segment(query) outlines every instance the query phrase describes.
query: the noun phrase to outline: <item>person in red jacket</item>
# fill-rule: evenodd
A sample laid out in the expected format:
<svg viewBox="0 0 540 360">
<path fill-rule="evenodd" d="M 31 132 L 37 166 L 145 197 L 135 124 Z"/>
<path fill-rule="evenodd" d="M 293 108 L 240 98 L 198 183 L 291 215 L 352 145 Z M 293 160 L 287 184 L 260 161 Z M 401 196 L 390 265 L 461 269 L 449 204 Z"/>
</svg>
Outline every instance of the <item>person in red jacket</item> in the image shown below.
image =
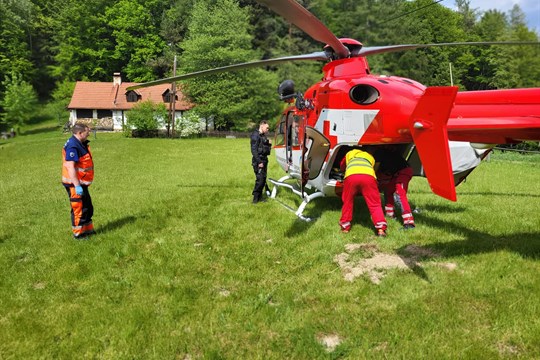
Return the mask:
<svg viewBox="0 0 540 360">
<path fill-rule="evenodd" d="M 354 199 L 356 195 L 362 194 L 366 202 L 377 236 L 386 236 L 387 224 L 383 212 L 374 168 L 375 161 L 372 155 L 367 150 L 353 149 L 347 153 L 341 162 L 340 166 L 341 170 L 345 172 L 342 196 L 343 205 L 341 218 L 339 222 L 342 232 L 346 233 L 350 231 L 353 213 Z"/>
<path fill-rule="evenodd" d="M 391 148 L 387 147 L 383 147 L 375 152 L 374 156 L 376 161 L 379 165 L 377 172 L 377 177 L 379 180 L 379 188 L 384 192 L 385 204 L 384 208 L 386 216 L 391 218 L 395 217 L 395 202 L 394 194 L 395 194 L 401 208 L 401 213 L 404 229 L 411 229 L 415 227 L 415 223 L 407 197 L 408 185 L 413 175 L 413 171 L 409 164 L 401 155 Z"/>
<path fill-rule="evenodd" d="M 84 239 L 90 235 L 95 234 L 92 219 L 94 209 L 88 188 L 93 181 L 94 175 L 94 166 L 91 151 L 87 140 L 90 133 L 90 129 L 86 124 L 76 123 L 72 129 L 73 136 L 68 139 L 63 148 L 62 153 L 63 160 L 62 173 L 62 183 L 67 192 L 71 206 L 72 231 L 74 239 Z"/>
</svg>

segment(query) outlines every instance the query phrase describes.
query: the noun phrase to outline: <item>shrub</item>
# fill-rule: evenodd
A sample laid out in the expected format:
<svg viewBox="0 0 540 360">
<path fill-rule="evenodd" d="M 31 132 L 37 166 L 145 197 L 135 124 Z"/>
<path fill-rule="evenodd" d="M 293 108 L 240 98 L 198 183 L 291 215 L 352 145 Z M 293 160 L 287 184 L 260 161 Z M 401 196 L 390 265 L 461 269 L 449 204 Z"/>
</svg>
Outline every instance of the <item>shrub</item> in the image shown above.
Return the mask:
<svg viewBox="0 0 540 360">
<path fill-rule="evenodd" d="M 144 101 L 134 106 L 128 113 L 127 118 L 126 125 L 124 129 L 124 134 L 129 137 L 135 133 L 139 136 L 145 137 L 157 134 L 159 128 L 163 128 L 164 122 L 168 115 L 167 110 L 164 104 L 156 104 L 151 101 Z"/>
<path fill-rule="evenodd" d="M 176 131 L 179 136 L 184 138 L 189 137 L 195 137 L 201 133 L 201 118 L 195 111 L 190 111 L 186 113 L 180 118 L 176 119 Z"/>
<path fill-rule="evenodd" d="M 13 127 L 18 134 L 21 128 L 24 124 L 28 123 L 32 116 L 35 107 L 37 103 L 37 95 L 31 84 L 23 80 L 21 74 L 14 71 L 12 71 L 11 76 L 5 75 L 5 79 L 2 83 L 5 87 L 4 98 L 0 100 L 0 106 L 3 107 L 3 113 L 0 113 L 0 122 L 4 123 L 7 127 Z"/>
</svg>

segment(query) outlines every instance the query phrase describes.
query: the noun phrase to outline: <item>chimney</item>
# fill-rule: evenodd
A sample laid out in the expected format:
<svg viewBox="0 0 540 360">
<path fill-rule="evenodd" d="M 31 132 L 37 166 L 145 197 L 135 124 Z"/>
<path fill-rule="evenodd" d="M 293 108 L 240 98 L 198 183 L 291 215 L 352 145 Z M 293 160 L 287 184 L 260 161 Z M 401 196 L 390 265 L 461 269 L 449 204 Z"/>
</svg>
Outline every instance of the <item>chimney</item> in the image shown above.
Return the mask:
<svg viewBox="0 0 540 360">
<path fill-rule="evenodd" d="M 121 81 L 121 76 L 120 72 L 117 72 L 113 73 L 113 86 L 118 85 L 118 86 L 121 85 L 122 79 Z"/>
</svg>

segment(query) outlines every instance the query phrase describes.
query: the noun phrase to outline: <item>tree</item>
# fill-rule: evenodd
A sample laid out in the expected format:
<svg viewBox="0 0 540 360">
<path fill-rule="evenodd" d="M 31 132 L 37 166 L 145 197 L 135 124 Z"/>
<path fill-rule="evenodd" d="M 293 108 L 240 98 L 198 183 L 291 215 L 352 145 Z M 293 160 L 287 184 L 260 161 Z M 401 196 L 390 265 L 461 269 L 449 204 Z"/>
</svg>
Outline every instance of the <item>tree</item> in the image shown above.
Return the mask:
<svg viewBox="0 0 540 360">
<path fill-rule="evenodd" d="M 18 134 L 22 126 L 30 120 L 35 110 L 35 106 L 37 103 L 37 96 L 35 91 L 29 83 L 21 79 L 21 75 L 13 71 L 10 76 L 5 76 L 5 80 L 1 83 L 5 86 L 5 92 L 4 97 L 0 103 L 3 108 L 3 113 L 1 113 L 1 121 L 9 127 L 13 127 Z"/>
<path fill-rule="evenodd" d="M 532 46 L 510 46 L 501 48 L 497 58 L 499 66 L 497 67 L 496 74 L 494 81 L 498 88 L 527 87 L 536 87 L 540 82 L 540 48 L 537 44 Z M 528 42 L 534 42 L 538 43 L 539 39 L 537 34 L 527 28 L 525 20 L 525 15 L 519 6 L 516 3 L 509 13 L 509 40 L 513 41 Z"/>
<path fill-rule="evenodd" d="M 461 24 L 461 18 L 459 14 L 445 7 L 430 0 L 418 0 L 411 2 L 403 2 L 398 13 L 407 15 L 396 19 L 398 23 L 394 24 L 397 36 L 393 41 L 398 44 L 417 43 L 421 44 L 465 41 L 466 36 Z M 387 70 L 392 74 L 408 77 L 430 86 L 437 85 L 450 85 L 449 66 L 459 54 L 463 53 L 464 48 L 438 47 L 429 48 L 384 55 Z"/>
<path fill-rule="evenodd" d="M 486 47 L 474 47 L 470 50 L 471 56 L 466 58 L 462 57 L 461 66 L 466 69 L 462 74 L 462 81 L 467 90 L 486 90 L 499 88 L 496 80 L 495 82 L 497 69 L 500 65 L 500 55 L 501 47 L 495 47 L 490 46 Z M 496 10 L 489 10 L 483 14 L 480 20 L 476 25 L 473 32 L 477 39 L 484 41 L 506 41 L 508 25 L 506 17 L 504 13 Z"/>
<path fill-rule="evenodd" d="M 55 63 L 51 70 L 52 76 L 58 79 L 72 81 L 89 79 L 102 81 L 110 78 L 112 73 L 121 69 L 121 65 L 112 58 L 113 41 L 110 28 L 107 24 L 103 15 L 110 2 L 109 0 L 56 0 L 55 13 L 51 14 L 53 18 L 54 33 L 52 46 L 55 54 L 54 58 Z"/>
<path fill-rule="evenodd" d="M 470 0 L 456 0 L 456 4 L 458 9 L 458 12 L 461 16 L 461 20 L 463 29 L 468 32 L 473 30 L 478 16 L 478 10 L 470 7 Z"/>
<path fill-rule="evenodd" d="M 35 69 L 32 63 L 31 53 L 29 43 L 31 35 L 29 27 L 32 22 L 33 4 L 28 0 L 0 0 L 0 79 L 2 79 L 13 71 L 21 75 L 28 80 L 32 79 Z M 0 87 L 0 98 L 4 88 Z"/>
<path fill-rule="evenodd" d="M 279 84 L 274 74 L 259 68 L 255 69 L 223 73 L 187 80 L 183 88 L 186 93 L 197 106 L 197 112 L 204 118 L 214 117 L 214 122 L 219 129 L 246 129 L 254 122 L 276 116 L 279 111 L 279 104 L 276 100 L 275 90 Z M 247 8 L 240 8 L 235 0 L 217 0 L 214 5 L 211 1 L 199 1 L 194 5 L 188 35 L 181 45 L 184 51 L 180 60 L 180 71 L 186 73 L 250 61 L 259 58 L 258 53 L 251 49 L 252 37 L 249 33 L 249 17 Z"/>
<path fill-rule="evenodd" d="M 141 82 L 153 80 L 154 76 L 153 69 L 149 66 L 149 60 L 157 58 L 163 51 L 165 44 L 158 34 L 158 28 L 152 15 L 148 8 L 141 4 L 130 0 L 121 0 L 106 10 L 106 16 L 107 22 L 113 30 L 112 34 L 115 44 L 114 49 L 111 55 L 113 59 L 120 63 L 125 65 L 123 70 L 131 81 Z"/>
<path fill-rule="evenodd" d="M 59 125 L 64 125 L 69 119 L 69 115 L 66 110 L 68 106 L 74 91 L 75 83 L 69 81 L 65 81 L 59 83 L 56 88 L 52 93 L 52 101 L 47 104 L 47 109 L 51 117 L 57 119 Z"/>
</svg>

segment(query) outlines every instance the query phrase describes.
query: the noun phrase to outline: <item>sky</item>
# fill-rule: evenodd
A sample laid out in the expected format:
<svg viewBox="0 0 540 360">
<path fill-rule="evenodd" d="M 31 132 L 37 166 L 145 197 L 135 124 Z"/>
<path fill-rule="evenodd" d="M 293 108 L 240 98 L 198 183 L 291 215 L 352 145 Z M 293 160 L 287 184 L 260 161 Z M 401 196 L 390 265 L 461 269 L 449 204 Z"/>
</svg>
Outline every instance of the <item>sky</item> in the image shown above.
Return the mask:
<svg viewBox="0 0 540 360">
<path fill-rule="evenodd" d="M 470 0 L 470 5 L 472 9 L 477 9 L 481 12 L 494 9 L 507 13 L 517 3 L 526 16 L 526 21 L 529 29 L 534 30 L 540 35 L 540 0 Z M 443 0 L 441 4 L 452 9 L 456 8 L 454 0 Z"/>
</svg>

